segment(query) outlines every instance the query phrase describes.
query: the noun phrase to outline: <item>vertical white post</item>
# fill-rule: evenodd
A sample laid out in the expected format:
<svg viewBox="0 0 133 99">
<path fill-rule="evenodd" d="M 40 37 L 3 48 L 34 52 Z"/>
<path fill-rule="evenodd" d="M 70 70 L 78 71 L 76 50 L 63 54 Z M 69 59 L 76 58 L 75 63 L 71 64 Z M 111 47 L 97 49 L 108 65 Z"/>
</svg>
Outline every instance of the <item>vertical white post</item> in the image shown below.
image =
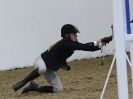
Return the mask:
<svg viewBox="0 0 133 99">
<path fill-rule="evenodd" d="M 125 52 L 126 54 L 125 49 L 125 33 L 124 26 L 125 28 L 124 21 L 124 17 L 125 19 L 124 14 L 125 14 L 124 11 L 125 11 L 124 8 L 124 1 L 122 0 L 113 0 L 113 6 L 114 22 L 114 31 L 115 29 L 114 33 L 115 43 L 116 57 L 117 69 L 117 73 L 118 89 L 118 98 L 121 99 L 129 99 L 128 92 L 128 88 L 127 73 L 126 59 Z"/>
</svg>

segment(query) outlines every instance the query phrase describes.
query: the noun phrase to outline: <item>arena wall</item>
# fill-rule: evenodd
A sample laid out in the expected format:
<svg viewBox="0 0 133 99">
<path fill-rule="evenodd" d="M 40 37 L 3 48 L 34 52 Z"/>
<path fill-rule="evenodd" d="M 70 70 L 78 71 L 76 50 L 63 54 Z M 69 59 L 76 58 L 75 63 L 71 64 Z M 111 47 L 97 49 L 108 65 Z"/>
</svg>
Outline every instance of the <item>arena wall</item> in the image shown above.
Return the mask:
<svg viewBox="0 0 133 99">
<path fill-rule="evenodd" d="M 93 41 L 102 38 L 102 37 L 111 35 L 111 29 L 110 27 L 113 22 L 112 7 L 112 1 L 110 0 L 56 0 L 0 0 L 0 35 L 1 33 L 0 40 L 0 70 L 7 70 L 21 67 L 30 66 L 31 66 L 35 58 L 37 57 L 44 51 L 52 44 L 56 42 L 57 40 L 61 39 L 60 34 L 60 30 L 63 25 L 67 23 L 70 23 L 76 25 L 81 33 L 78 36 L 80 42 L 84 43 Z M 94 52 L 85 52 L 77 51 L 72 57 L 67 60 L 70 61 L 75 59 L 88 58 L 97 57 L 102 55 L 100 51 Z M 112 41 L 111 43 L 104 48 L 104 55 L 111 54 L 113 54 L 115 50 L 114 47 L 114 42 Z M 131 15 L 132 17 L 132 12 Z"/>
</svg>

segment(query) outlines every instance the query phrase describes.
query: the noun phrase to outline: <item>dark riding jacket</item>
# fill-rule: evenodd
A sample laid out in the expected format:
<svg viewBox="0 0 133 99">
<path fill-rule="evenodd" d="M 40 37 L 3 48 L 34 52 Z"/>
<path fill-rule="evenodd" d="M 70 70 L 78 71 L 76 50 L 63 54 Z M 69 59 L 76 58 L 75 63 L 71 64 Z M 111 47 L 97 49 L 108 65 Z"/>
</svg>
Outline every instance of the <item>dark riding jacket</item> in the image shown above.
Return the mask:
<svg viewBox="0 0 133 99">
<path fill-rule="evenodd" d="M 96 51 L 101 49 L 97 46 L 94 46 L 94 42 L 91 42 L 83 44 L 78 42 L 72 41 L 68 39 L 63 39 L 61 40 L 54 45 L 53 46 L 50 50 L 47 50 L 41 54 L 41 56 L 45 63 L 48 70 L 49 69 L 55 71 L 59 70 L 60 68 L 64 66 L 68 66 L 66 62 L 67 58 L 68 58 L 73 54 L 75 50 L 90 51 Z"/>
</svg>

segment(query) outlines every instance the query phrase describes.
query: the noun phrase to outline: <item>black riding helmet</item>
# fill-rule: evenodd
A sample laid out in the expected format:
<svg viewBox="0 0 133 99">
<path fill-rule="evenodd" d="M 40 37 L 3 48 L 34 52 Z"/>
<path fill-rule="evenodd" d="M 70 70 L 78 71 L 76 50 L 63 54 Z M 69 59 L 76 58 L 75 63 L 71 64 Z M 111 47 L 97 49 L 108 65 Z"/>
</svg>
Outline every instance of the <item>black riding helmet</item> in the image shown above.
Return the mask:
<svg viewBox="0 0 133 99">
<path fill-rule="evenodd" d="M 79 32 L 78 28 L 71 24 L 66 24 L 62 26 L 61 31 L 61 37 L 64 37 L 65 34 L 74 33 L 79 33 Z"/>
</svg>

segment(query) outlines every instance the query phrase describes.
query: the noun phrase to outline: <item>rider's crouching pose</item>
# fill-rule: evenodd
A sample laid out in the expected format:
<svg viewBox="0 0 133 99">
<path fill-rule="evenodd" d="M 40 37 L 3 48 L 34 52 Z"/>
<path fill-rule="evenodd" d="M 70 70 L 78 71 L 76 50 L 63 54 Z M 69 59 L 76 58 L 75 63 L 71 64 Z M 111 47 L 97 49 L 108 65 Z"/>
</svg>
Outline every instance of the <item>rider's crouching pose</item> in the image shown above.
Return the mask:
<svg viewBox="0 0 133 99">
<path fill-rule="evenodd" d="M 61 83 L 60 79 L 57 72 L 60 68 L 63 69 L 67 70 L 67 71 L 71 69 L 70 66 L 68 66 L 66 62 L 67 58 L 68 58 L 73 54 L 75 50 L 90 51 L 95 51 L 100 50 L 102 46 L 106 45 L 106 43 L 108 43 L 112 40 L 112 36 L 103 38 L 104 39 L 97 40 L 93 42 L 85 43 L 85 44 L 78 42 L 77 35 L 77 33 L 79 33 L 78 29 L 73 25 L 69 24 L 65 24 L 61 29 L 61 35 L 62 39 L 57 42 L 49 48 L 49 49 L 42 53 L 41 54 L 40 56 L 36 58 L 33 65 L 35 66 L 35 70 L 34 70 L 27 76 L 22 80 L 17 82 L 17 83 L 13 85 L 13 90 L 16 91 L 23 87 L 25 85 L 29 82 L 30 82 L 30 85 L 23 90 L 22 93 L 26 93 L 32 91 L 41 92 L 54 93 L 61 92 L 63 91 L 63 87 Z M 40 86 L 31 80 L 33 80 L 39 76 L 41 75 L 45 76 L 46 80 L 52 85 L 50 86 Z"/>
</svg>

